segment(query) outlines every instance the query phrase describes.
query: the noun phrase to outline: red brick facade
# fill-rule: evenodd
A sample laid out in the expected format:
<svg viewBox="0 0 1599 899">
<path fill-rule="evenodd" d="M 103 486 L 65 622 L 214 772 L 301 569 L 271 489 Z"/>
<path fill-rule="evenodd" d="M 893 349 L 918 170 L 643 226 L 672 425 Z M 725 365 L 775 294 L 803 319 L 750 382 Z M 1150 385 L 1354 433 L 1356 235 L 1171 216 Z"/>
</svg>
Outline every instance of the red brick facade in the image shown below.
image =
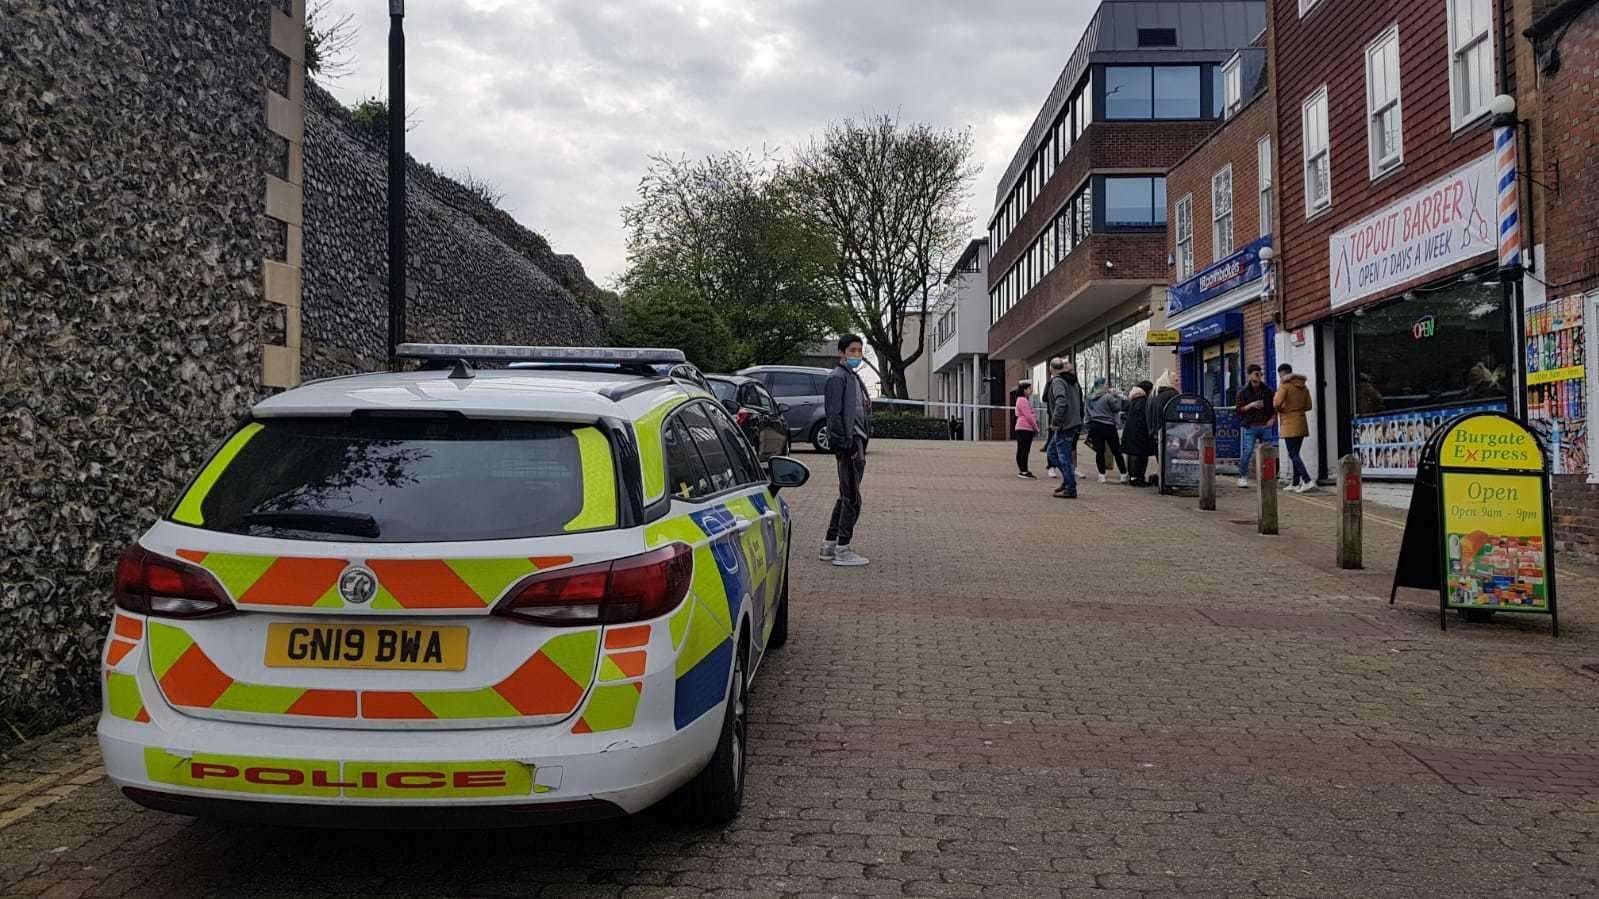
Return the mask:
<svg viewBox="0 0 1599 899">
<path fill-rule="evenodd" d="M 1323 318 L 1330 312 L 1328 239 L 1338 229 L 1392 203 L 1493 150 L 1488 116 L 1455 131 L 1451 123 L 1447 0 L 1321 0 L 1301 19 L 1298 0 L 1272 0 L 1268 7 L 1273 82 L 1278 130 L 1279 287 L 1283 294 L 1288 327 L 1297 327 Z M 1395 23 L 1399 29 L 1404 161 L 1399 167 L 1373 181 L 1367 156 L 1365 50 L 1371 42 Z M 1301 111 L 1303 102 L 1325 84 L 1328 90 L 1332 205 L 1307 220 Z M 1437 280 L 1493 257 L 1489 255 L 1394 287 L 1389 296 L 1420 282 Z M 1495 31 L 1496 54 L 1505 50 L 1506 27 Z"/>
<path fill-rule="evenodd" d="M 1192 195 L 1194 230 L 1194 271 L 1199 272 L 1216 261 L 1213 251 L 1212 177 L 1225 166 L 1232 164 L 1233 198 L 1233 244 L 1236 250 L 1260 237 L 1258 141 L 1271 135 L 1271 102 L 1269 93 L 1257 97 L 1216 130 L 1209 139 L 1167 173 L 1168 221 L 1168 248 L 1174 260 L 1177 252 L 1176 206 L 1184 196 Z M 1173 283 L 1178 279 L 1175 264 L 1170 272 Z"/>
</svg>

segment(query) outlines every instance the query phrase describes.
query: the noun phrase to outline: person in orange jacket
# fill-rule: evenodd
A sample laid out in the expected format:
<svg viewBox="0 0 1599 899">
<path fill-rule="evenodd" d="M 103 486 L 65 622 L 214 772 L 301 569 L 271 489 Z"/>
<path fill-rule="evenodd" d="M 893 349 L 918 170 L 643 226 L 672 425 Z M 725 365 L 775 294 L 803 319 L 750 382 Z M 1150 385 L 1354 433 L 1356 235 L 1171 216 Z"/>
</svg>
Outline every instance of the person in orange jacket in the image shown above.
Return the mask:
<svg viewBox="0 0 1599 899">
<path fill-rule="evenodd" d="M 1292 467 L 1292 482 L 1289 490 L 1300 493 L 1314 489 L 1315 481 L 1309 474 L 1301 457 L 1301 448 L 1309 433 L 1307 413 L 1313 409 L 1313 403 L 1305 375 L 1294 373 L 1290 365 L 1285 363 L 1278 366 L 1279 386 L 1272 403 L 1278 415 L 1279 432 L 1286 444 Z"/>
</svg>

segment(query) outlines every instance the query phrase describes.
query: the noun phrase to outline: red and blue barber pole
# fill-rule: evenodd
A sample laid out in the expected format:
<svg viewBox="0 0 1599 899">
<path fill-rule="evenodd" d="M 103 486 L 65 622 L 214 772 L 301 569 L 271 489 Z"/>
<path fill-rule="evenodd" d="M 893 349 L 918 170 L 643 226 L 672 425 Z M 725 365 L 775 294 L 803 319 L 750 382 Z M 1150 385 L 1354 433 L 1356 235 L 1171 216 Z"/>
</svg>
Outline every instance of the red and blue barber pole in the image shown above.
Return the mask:
<svg viewBox="0 0 1599 899">
<path fill-rule="evenodd" d="M 1500 269 L 1517 270 L 1521 268 L 1522 247 L 1519 214 L 1519 201 L 1517 157 L 1517 128 L 1513 125 L 1494 127 L 1494 134 L 1498 181 L 1498 224 Z"/>
</svg>

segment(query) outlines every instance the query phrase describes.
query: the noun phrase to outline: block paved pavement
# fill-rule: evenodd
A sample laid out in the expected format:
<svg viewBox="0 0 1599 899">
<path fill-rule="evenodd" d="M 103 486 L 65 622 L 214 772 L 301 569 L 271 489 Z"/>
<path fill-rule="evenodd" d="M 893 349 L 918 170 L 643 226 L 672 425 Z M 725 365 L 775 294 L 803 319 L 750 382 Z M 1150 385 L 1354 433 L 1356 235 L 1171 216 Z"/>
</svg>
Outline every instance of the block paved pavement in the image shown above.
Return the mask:
<svg viewBox="0 0 1599 899">
<path fill-rule="evenodd" d="M 789 495 L 797 512 L 791 643 L 770 660 L 753 696 L 748 804 L 736 825 L 721 831 L 681 831 L 659 812 L 607 825 L 511 832 L 389 833 L 280 830 L 198 822 L 136 809 L 102 777 L 89 725 L 69 727 L 0 759 L 0 896 L 534 896 L 585 897 L 818 896 L 1557 896 L 1599 893 L 1599 678 L 1582 666 L 1599 661 L 1599 581 L 1592 570 L 1562 568 L 1562 638 L 1550 639 L 1546 618 L 1508 616 L 1439 633 L 1434 596 L 1410 591 L 1386 603 L 1402 514 L 1377 507 L 1367 521 L 1367 571 L 1335 569 L 1331 496 L 1283 497 L 1282 536 L 1255 535 L 1250 494 L 1223 480 L 1218 513 L 1200 513 L 1193 501 L 1089 481 L 1075 503 L 1049 497 L 1052 482 L 1015 479 L 1008 445 L 880 443 L 870 456 L 859 548 L 874 560 L 868 569 L 836 570 L 813 559 L 831 501 L 830 460 L 812 456 L 815 482 Z"/>
</svg>

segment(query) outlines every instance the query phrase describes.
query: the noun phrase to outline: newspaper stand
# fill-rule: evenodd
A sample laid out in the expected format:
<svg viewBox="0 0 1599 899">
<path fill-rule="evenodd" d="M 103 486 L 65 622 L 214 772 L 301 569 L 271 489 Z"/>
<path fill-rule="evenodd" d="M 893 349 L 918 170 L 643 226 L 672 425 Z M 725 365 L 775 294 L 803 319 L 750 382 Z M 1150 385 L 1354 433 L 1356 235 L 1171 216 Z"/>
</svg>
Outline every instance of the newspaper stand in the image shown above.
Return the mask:
<svg viewBox="0 0 1599 899">
<path fill-rule="evenodd" d="M 1559 637 L 1547 453 L 1536 435 L 1520 422 L 1501 412 L 1471 412 L 1454 417 L 1429 435 L 1421 454 L 1390 596 L 1391 605 L 1400 587 L 1438 590 L 1441 629 L 1446 629 L 1449 608 L 1474 617 L 1501 611 L 1550 615 L 1553 636 Z"/>
<path fill-rule="evenodd" d="M 1179 394 L 1169 400 L 1162 411 L 1159 451 L 1160 465 L 1160 493 L 1164 495 L 1198 495 L 1202 458 L 1201 437 L 1208 435 L 1214 440 L 1216 425 L 1215 409 L 1204 397 L 1193 394 Z"/>
</svg>

